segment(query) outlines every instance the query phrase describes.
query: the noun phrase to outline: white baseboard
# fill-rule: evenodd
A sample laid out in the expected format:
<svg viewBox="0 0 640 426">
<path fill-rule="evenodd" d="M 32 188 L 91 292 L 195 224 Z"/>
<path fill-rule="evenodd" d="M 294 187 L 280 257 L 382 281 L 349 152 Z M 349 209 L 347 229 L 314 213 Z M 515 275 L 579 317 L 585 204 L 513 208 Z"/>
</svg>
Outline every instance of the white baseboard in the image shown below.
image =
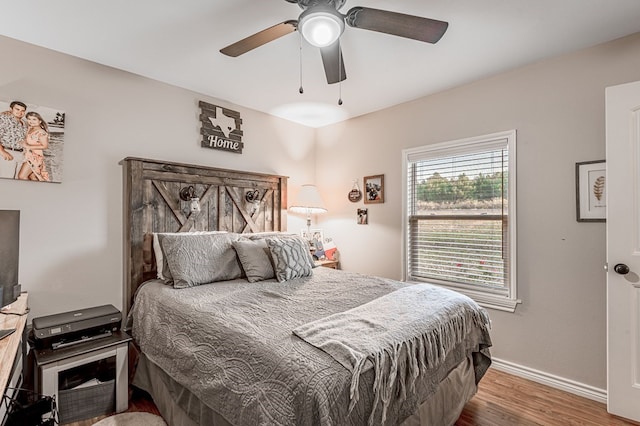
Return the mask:
<svg viewBox="0 0 640 426">
<path fill-rule="evenodd" d="M 605 404 L 607 403 L 607 393 L 605 389 L 601 389 L 547 373 L 496 358 L 492 358 L 492 368 L 545 385 L 583 397 Z"/>
</svg>

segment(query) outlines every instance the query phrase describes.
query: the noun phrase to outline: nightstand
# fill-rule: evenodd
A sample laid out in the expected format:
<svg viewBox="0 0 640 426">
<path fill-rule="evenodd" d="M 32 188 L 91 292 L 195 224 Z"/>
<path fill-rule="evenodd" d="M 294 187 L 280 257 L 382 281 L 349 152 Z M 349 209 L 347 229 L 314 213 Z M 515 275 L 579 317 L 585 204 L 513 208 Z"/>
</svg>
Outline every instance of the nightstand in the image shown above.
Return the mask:
<svg viewBox="0 0 640 426">
<path fill-rule="evenodd" d="M 128 379 L 127 375 L 128 355 L 128 346 L 132 338 L 123 331 L 118 330 L 108 337 L 59 349 L 34 349 L 37 378 L 36 383 L 38 393 L 56 397 L 61 423 L 73 422 L 115 412 L 127 411 L 128 405 Z"/>
<path fill-rule="evenodd" d="M 314 262 L 316 266 L 320 266 L 335 269 L 339 269 L 339 261 L 335 260 L 318 260 Z"/>
</svg>

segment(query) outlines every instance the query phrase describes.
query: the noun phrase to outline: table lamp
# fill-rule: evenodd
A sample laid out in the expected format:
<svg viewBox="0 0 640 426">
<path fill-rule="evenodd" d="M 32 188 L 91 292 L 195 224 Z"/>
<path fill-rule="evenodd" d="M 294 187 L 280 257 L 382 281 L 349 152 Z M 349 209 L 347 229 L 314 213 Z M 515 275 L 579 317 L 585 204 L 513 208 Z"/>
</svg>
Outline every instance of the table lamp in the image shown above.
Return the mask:
<svg viewBox="0 0 640 426">
<path fill-rule="evenodd" d="M 310 229 L 311 225 L 311 215 L 328 212 L 323 201 L 315 185 L 305 184 L 301 188 L 294 202 L 290 208 L 290 211 L 298 213 L 303 213 L 307 215 L 307 239 L 311 239 L 311 233 Z"/>
</svg>

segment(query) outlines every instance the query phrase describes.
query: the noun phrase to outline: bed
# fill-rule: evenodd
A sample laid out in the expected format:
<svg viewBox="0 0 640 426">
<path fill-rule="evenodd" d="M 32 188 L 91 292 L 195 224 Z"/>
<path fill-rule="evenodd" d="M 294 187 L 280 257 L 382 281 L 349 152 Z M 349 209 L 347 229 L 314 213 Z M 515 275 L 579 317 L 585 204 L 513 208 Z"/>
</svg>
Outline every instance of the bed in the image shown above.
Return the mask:
<svg viewBox="0 0 640 426">
<path fill-rule="evenodd" d="M 490 363 L 489 319 L 485 311 L 463 295 L 427 284 L 414 285 L 387 279 L 314 266 L 304 240 L 286 232 L 286 177 L 233 171 L 150 160 L 128 158 L 124 160 L 125 276 L 123 309 L 127 314 L 139 354 L 133 384 L 149 392 L 169 425 L 396 425 L 453 425 Z M 190 201 L 179 197 L 183 187 L 193 186 L 202 206 L 200 212 L 189 212 Z"/>
</svg>

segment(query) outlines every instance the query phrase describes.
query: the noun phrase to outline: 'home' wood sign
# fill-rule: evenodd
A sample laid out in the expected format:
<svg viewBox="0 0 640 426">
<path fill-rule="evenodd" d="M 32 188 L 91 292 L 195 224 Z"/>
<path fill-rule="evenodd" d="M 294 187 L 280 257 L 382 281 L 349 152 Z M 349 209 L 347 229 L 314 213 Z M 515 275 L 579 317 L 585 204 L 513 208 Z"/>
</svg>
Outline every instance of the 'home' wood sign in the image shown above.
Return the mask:
<svg viewBox="0 0 640 426">
<path fill-rule="evenodd" d="M 241 129 L 242 120 L 239 112 L 201 101 L 200 101 L 199 106 L 201 110 L 200 118 L 202 139 L 201 146 L 208 148 L 222 150 L 241 154 L 243 147 L 242 137 L 244 132 Z"/>
</svg>

